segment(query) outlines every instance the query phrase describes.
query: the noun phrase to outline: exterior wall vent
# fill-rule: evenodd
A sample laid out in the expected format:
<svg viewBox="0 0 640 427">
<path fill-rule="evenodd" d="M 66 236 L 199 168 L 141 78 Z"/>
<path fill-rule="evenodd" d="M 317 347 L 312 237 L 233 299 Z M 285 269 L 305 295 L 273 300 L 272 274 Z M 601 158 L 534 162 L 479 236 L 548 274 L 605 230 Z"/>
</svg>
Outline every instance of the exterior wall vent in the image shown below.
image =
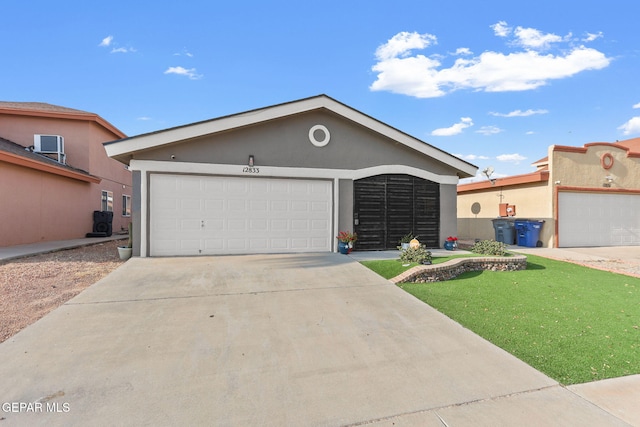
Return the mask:
<svg viewBox="0 0 640 427">
<path fill-rule="evenodd" d="M 66 156 L 64 152 L 64 137 L 57 135 L 42 135 L 36 134 L 34 137 L 34 152 L 45 155 L 52 158 L 62 164 L 66 164 Z"/>
</svg>

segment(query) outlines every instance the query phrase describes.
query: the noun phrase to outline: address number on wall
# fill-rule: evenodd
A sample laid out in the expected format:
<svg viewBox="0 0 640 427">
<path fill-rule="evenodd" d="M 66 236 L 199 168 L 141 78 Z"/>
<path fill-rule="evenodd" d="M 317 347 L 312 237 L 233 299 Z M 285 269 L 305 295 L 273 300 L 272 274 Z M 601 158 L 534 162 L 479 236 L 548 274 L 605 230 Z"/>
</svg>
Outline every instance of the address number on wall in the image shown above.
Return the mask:
<svg viewBox="0 0 640 427">
<path fill-rule="evenodd" d="M 255 174 L 260 173 L 259 168 L 255 167 L 244 167 L 243 169 L 243 173 L 253 173 Z"/>
</svg>

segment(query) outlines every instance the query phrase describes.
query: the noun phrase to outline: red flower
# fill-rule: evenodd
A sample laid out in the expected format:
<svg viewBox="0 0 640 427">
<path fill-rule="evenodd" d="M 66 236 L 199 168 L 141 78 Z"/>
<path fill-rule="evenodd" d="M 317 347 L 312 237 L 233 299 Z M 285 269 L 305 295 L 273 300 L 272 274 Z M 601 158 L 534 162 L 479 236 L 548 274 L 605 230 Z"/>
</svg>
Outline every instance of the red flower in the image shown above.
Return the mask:
<svg viewBox="0 0 640 427">
<path fill-rule="evenodd" d="M 358 234 L 345 231 L 340 231 L 337 237 L 336 235 L 336 238 L 340 241 L 344 243 L 346 243 L 355 242 L 357 239 L 357 235 Z"/>
</svg>

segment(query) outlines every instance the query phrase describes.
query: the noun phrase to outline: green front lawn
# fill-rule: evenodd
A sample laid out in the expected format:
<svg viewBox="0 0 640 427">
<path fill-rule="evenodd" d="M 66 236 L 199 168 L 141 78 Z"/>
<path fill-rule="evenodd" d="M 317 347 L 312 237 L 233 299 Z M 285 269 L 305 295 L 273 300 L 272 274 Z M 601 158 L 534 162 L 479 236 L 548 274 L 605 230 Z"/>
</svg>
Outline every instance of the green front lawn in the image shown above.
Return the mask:
<svg viewBox="0 0 640 427">
<path fill-rule="evenodd" d="M 528 267 L 526 271 L 504 272 L 474 272 L 466 273 L 451 281 L 423 284 L 403 283 L 400 287 L 471 330 L 563 384 L 574 384 L 640 373 L 640 279 L 592 269 L 568 263 L 528 255 Z"/>
</svg>

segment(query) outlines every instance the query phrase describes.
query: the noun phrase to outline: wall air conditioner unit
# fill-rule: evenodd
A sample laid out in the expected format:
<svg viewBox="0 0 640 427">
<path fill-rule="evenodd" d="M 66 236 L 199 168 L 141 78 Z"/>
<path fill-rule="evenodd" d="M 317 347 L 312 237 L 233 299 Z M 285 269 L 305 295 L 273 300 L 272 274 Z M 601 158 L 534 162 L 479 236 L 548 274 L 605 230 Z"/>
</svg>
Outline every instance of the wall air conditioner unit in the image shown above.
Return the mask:
<svg viewBox="0 0 640 427">
<path fill-rule="evenodd" d="M 54 160 L 56 160 L 60 163 L 65 164 L 66 156 L 64 152 L 64 137 L 57 135 L 40 135 L 36 134 L 34 137 L 34 152 L 45 155 L 55 155 Z"/>
</svg>

